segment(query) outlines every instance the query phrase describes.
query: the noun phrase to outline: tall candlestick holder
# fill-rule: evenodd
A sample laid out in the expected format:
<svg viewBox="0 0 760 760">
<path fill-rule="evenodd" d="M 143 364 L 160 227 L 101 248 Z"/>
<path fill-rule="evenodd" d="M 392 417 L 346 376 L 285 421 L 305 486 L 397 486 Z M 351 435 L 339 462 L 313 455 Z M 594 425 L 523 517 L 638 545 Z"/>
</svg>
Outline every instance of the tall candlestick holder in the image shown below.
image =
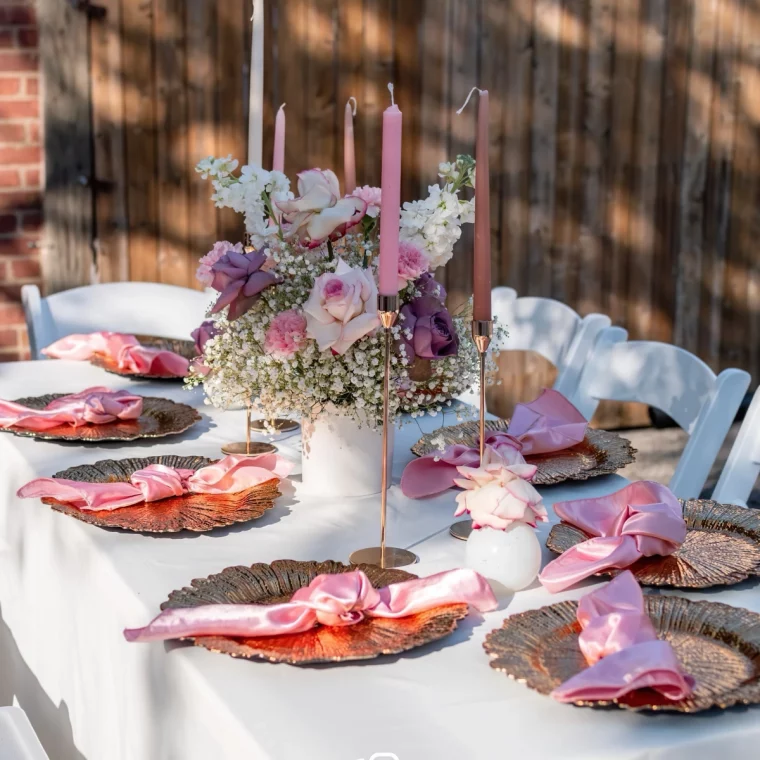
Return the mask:
<svg viewBox="0 0 760 760">
<path fill-rule="evenodd" d="M 246 408 L 245 441 L 241 442 L 232 442 L 224 444 L 221 448 L 223 453 L 227 455 L 252 455 L 268 453 L 277 451 L 277 447 L 269 443 L 263 442 L 251 442 L 251 401 L 247 398 Z"/>
<path fill-rule="evenodd" d="M 367 548 L 354 551 L 349 558 L 351 564 L 369 564 L 378 565 L 382 568 L 395 568 L 413 564 L 419 558 L 414 553 L 404 549 L 386 546 L 387 495 L 389 484 L 390 469 L 389 456 L 389 419 L 392 329 L 397 319 L 399 303 L 398 295 L 382 295 L 378 296 L 378 312 L 384 332 L 384 380 L 383 403 L 381 514 L 380 527 L 380 546 Z"/>
<path fill-rule="evenodd" d="M 479 355 L 479 375 L 480 379 L 479 394 L 479 445 L 480 463 L 482 467 L 485 447 L 486 381 L 486 360 L 493 333 L 493 320 L 480 320 L 472 319 L 472 336 Z M 467 540 L 472 530 L 472 520 L 463 520 L 452 524 L 450 528 L 450 534 L 457 539 Z"/>
</svg>

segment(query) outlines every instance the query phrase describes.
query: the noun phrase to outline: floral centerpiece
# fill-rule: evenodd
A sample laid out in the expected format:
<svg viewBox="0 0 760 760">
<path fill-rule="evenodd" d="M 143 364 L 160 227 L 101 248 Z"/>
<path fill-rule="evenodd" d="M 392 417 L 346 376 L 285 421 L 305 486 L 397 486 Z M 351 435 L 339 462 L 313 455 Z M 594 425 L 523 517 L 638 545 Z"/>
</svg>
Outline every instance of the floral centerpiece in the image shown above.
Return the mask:
<svg viewBox="0 0 760 760">
<path fill-rule="evenodd" d="M 224 408 L 250 399 L 255 412 L 266 419 L 295 414 L 308 423 L 335 411 L 375 430 L 383 417 L 383 344 L 377 308 L 377 263 L 379 248 L 380 189 L 365 185 L 344 196 L 333 171 L 316 169 L 300 172 L 295 193 L 284 173 L 243 165 L 230 157 L 202 160 L 195 169 L 214 186 L 213 200 L 218 207 L 229 207 L 244 215 L 249 246 L 220 242 L 200 260 L 197 279 L 220 294 L 210 311 L 214 324 L 204 331 L 203 365 L 196 365 L 190 383 L 202 382 L 210 402 Z M 475 166 L 470 156 L 458 156 L 455 162 L 439 165 L 442 184 L 430 186 L 427 198 L 405 204 L 401 212 L 398 284 L 401 309 L 393 334 L 391 414 L 408 413 L 413 417 L 441 411 L 454 397 L 467 391 L 478 377 L 478 354 L 471 340 L 468 307 L 453 315 L 447 308 L 445 291 L 432 274 L 451 259 L 463 224 L 473 221 L 473 200 L 463 197 L 465 188 L 474 188 Z"/>
</svg>

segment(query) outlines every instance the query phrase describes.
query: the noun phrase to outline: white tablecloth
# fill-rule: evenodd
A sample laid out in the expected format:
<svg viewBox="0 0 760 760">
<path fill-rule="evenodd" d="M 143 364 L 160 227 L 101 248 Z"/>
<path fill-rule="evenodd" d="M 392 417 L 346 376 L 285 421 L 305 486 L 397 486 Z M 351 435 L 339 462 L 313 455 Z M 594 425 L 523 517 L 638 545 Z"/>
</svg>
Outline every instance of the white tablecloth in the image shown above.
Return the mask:
<svg viewBox="0 0 760 760">
<path fill-rule="evenodd" d="M 242 438 L 243 412 L 222 413 L 202 405 L 201 396 L 171 384 L 133 384 L 81 363 L 28 363 L 0 365 L 0 398 L 79 390 L 97 383 L 197 403 L 205 419 L 182 437 L 125 445 L 63 445 L 0 434 L 0 705 L 14 696 L 26 711 L 50 756 L 59 760 L 353 760 L 391 752 L 401 760 L 489 760 L 494 757 L 607 759 L 751 757 L 760 740 L 757 711 L 740 709 L 692 716 L 634 714 L 616 710 L 598 711 L 561 705 L 490 669 L 481 642 L 509 614 L 584 594 L 588 587 L 551 597 L 539 586 L 502 600 L 499 611 L 465 619 L 448 639 L 404 655 L 355 664 L 301 668 L 236 660 L 185 644 L 126 644 L 120 631 L 149 621 L 171 590 L 230 565 L 269 562 L 278 558 L 346 560 L 351 550 L 378 543 L 378 498 L 338 500 L 309 498 L 302 490 L 255 522 L 199 536 L 149 536 L 99 529 L 58 513 L 36 501 L 16 499 L 15 490 L 33 477 L 50 475 L 66 467 L 100 459 L 171 453 L 218 456 L 221 443 Z M 464 544 L 447 536 L 454 500 L 451 493 L 425 501 L 407 500 L 394 485 L 389 507 L 389 537 L 392 544 L 415 549 L 422 561 L 411 570 L 423 575 L 464 564 Z M 546 503 L 614 491 L 625 483 L 620 477 L 611 477 L 542 489 Z M 760 610 L 760 594 L 752 581 L 718 593 L 688 594 Z M 397 432 L 394 477 L 396 484 L 419 429 L 411 424 Z M 298 437 L 280 441 L 282 453 L 298 461 Z M 426 429 L 441 422 L 428 417 Z"/>
</svg>

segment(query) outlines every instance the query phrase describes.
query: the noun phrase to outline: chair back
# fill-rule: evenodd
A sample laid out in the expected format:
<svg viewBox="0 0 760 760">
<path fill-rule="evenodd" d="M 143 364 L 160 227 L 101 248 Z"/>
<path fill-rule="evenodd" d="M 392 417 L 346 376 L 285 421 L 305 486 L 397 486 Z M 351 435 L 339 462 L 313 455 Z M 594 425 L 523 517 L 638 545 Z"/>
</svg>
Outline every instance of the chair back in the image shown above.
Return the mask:
<svg viewBox="0 0 760 760">
<path fill-rule="evenodd" d="M 615 334 L 621 328 L 610 328 L 600 336 L 582 373 L 576 394 L 570 399 L 589 420 L 601 400 L 624 402 L 641 402 L 665 412 L 690 436 L 670 483 L 671 490 L 680 498 L 693 498 L 699 495 L 741 402 L 750 380 L 748 373 L 737 369 L 727 369 L 717 376 L 704 362 L 684 349 L 672 345 L 650 341 L 621 342 Z"/>
<path fill-rule="evenodd" d="M 753 398 L 711 498 L 721 503 L 729 503 L 745 507 L 760 473 L 760 388 L 754 394 Z"/>
<path fill-rule="evenodd" d="M 85 286 L 61 292 L 42 298 L 36 285 L 27 285 L 22 288 L 22 299 L 24 307 L 32 358 L 42 358 L 41 350 L 60 338 L 73 333 L 84 333 L 102 330 L 185 339 L 203 320 L 211 300 L 205 292 L 165 284 L 140 282 L 118 282 Z"/>
</svg>

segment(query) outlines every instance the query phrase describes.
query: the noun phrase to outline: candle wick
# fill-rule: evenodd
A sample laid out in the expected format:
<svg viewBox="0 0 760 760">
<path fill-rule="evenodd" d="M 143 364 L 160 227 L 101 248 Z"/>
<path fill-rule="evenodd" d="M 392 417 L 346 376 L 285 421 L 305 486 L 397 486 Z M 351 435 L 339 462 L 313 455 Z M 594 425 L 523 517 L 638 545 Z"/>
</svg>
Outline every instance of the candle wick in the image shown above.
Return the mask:
<svg viewBox="0 0 760 760">
<path fill-rule="evenodd" d="M 481 94 L 484 91 L 477 87 L 473 87 L 470 91 L 463 105 L 455 112 L 460 115 L 464 109 L 467 105 L 473 93 L 476 91 Z"/>
<path fill-rule="evenodd" d="M 390 91 L 391 99 L 391 106 L 395 105 L 394 94 L 394 87 L 393 83 L 388 83 L 388 90 Z"/>
<path fill-rule="evenodd" d="M 285 108 L 286 104 L 287 103 L 282 103 L 278 110 L 278 112 L 283 110 Z"/>
<path fill-rule="evenodd" d="M 354 96 L 350 96 L 348 100 L 348 103 L 352 103 L 350 102 L 353 101 L 353 108 L 352 115 L 356 117 L 357 107 L 357 102 L 355 97 Z"/>
</svg>

